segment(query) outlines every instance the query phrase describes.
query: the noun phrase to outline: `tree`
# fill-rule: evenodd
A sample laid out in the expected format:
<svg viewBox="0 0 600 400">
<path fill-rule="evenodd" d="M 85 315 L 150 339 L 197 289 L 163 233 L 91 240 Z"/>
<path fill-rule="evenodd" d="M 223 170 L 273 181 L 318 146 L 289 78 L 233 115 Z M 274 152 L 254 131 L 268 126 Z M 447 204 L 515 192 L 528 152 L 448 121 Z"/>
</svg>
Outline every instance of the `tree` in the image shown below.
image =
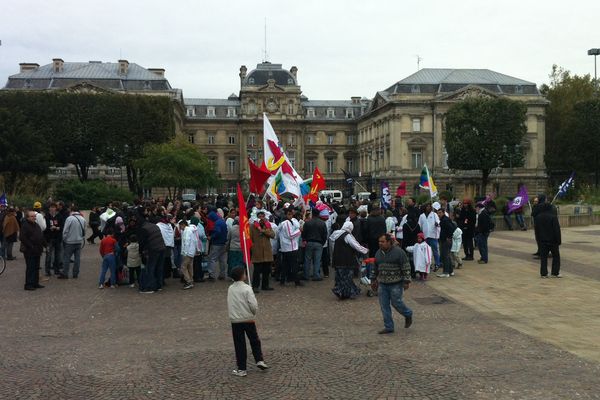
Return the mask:
<svg viewBox="0 0 600 400">
<path fill-rule="evenodd" d="M 170 198 L 181 194 L 182 190 L 188 188 L 200 189 L 200 188 L 216 186 L 217 182 L 216 173 L 210 165 L 206 156 L 193 145 L 189 143 L 179 136 L 168 143 L 145 145 L 143 157 L 134 162 L 134 166 L 144 171 L 142 182 L 145 187 L 166 187 Z"/>
<path fill-rule="evenodd" d="M 583 76 L 573 75 L 567 70 L 553 64 L 549 85 L 543 84 L 540 91 L 549 101 L 546 116 L 546 148 L 545 161 L 547 170 L 554 187 L 568 175 L 572 170 L 577 168 L 581 159 L 580 155 L 596 151 L 594 147 L 588 146 L 581 154 L 576 146 L 582 142 L 571 128 L 574 113 L 575 105 L 580 102 L 592 99 L 594 95 L 594 82 L 589 73 Z M 582 177 L 578 172 L 578 179 Z"/>
<path fill-rule="evenodd" d="M 9 193 L 15 193 L 17 179 L 21 177 L 25 174 L 45 175 L 50 164 L 45 142 L 43 138 L 39 137 L 31 126 L 27 121 L 23 114 L 17 111 L 11 111 L 4 108 L 0 108 L 0 171 L 4 176 L 5 187 L 4 190 Z"/>
<path fill-rule="evenodd" d="M 564 147 L 570 149 L 569 153 L 578 156 L 573 158 L 571 167 L 577 171 L 579 176 L 584 176 L 591 173 L 594 177 L 594 183 L 597 188 L 600 182 L 600 99 L 596 99 L 579 102 L 573 108 L 572 118 L 570 118 L 567 131 L 572 135 L 572 140 L 564 144 Z"/>
<path fill-rule="evenodd" d="M 523 102 L 502 98 L 476 98 L 463 101 L 452 106 L 445 116 L 445 145 L 448 156 L 448 164 L 449 168 L 461 170 L 481 170 L 481 191 L 485 193 L 490 173 L 492 169 L 509 164 L 513 167 L 522 166 L 524 161 L 521 144 L 526 132 L 525 124 L 527 107 Z"/>
</svg>

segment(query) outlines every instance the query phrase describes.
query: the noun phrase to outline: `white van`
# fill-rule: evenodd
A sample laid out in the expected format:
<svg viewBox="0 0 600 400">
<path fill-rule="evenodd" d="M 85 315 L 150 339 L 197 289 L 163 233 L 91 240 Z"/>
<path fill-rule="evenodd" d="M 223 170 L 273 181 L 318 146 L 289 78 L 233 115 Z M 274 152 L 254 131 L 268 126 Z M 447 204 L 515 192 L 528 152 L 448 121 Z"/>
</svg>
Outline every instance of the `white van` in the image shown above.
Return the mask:
<svg viewBox="0 0 600 400">
<path fill-rule="evenodd" d="M 365 200 L 369 201 L 371 193 L 369 192 L 358 192 L 356 196 L 357 200 L 361 201 L 361 202 Z"/>
<path fill-rule="evenodd" d="M 319 197 L 324 196 L 326 200 L 329 196 L 331 199 L 331 201 L 336 201 L 341 203 L 343 199 L 343 195 L 341 191 L 339 190 L 323 190 L 319 192 Z"/>
</svg>

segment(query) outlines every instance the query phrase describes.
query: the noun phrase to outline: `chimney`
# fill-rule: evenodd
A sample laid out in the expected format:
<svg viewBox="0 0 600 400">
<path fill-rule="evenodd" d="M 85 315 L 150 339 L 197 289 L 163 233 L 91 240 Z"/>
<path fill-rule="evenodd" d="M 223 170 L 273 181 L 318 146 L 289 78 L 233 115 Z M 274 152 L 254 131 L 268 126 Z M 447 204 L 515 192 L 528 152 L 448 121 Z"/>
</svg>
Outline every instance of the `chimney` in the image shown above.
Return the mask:
<svg viewBox="0 0 600 400">
<path fill-rule="evenodd" d="M 240 72 L 239 74 L 241 82 L 243 83 L 244 78 L 245 79 L 247 71 L 247 69 L 245 65 L 242 65 L 240 68 Z"/>
<path fill-rule="evenodd" d="M 21 63 L 19 64 L 20 68 L 20 71 L 21 73 L 30 71 L 34 71 L 38 69 L 39 68 L 39 64 L 35 63 Z"/>
<path fill-rule="evenodd" d="M 293 75 L 294 79 L 297 79 L 297 74 L 298 68 L 296 66 L 292 66 L 290 70 L 290 73 Z"/>
<path fill-rule="evenodd" d="M 119 75 L 127 75 L 128 71 L 129 63 L 127 60 L 118 60 L 119 68 Z"/>
<path fill-rule="evenodd" d="M 161 77 L 164 77 L 165 75 L 165 69 L 163 68 L 148 68 L 148 72 L 149 71 Z"/>
<path fill-rule="evenodd" d="M 51 61 L 53 61 L 53 69 L 54 73 L 61 73 L 63 72 L 64 64 L 64 60 L 60 58 L 55 58 Z"/>
<path fill-rule="evenodd" d="M 355 96 L 351 97 L 352 104 L 360 104 L 361 97 L 359 96 Z"/>
</svg>

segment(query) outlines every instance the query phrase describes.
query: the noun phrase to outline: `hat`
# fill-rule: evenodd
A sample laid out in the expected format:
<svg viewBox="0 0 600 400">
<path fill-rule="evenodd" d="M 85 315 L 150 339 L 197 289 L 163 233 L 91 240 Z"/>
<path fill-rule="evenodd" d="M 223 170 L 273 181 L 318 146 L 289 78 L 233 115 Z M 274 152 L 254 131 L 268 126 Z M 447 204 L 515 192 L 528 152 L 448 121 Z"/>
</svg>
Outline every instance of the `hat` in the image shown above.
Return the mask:
<svg viewBox="0 0 600 400">
<path fill-rule="evenodd" d="M 424 233 L 420 232 L 417 234 L 417 238 L 421 238 L 424 242 L 425 239 L 425 237 Z"/>
<path fill-rule="evenodd" d="M 33 208 L 36 209 L 41 209 L 42 207 L 42 206 L 41 202 L 37 201 L 33 204 Z"/>
<path fill-rule="evenodd" d="M 330 215 L 330 214 L 329 210 L 325 208 L 319 212 L 319 217 L 324 220 L 328 220 Z"/>
<path fill-rule="evenodd" d="M 440 203 L 436 201 L 432 204 L 432 208 L 436 211 L 440 210 L 441 208 L 441 207 Z"/>
</svg>

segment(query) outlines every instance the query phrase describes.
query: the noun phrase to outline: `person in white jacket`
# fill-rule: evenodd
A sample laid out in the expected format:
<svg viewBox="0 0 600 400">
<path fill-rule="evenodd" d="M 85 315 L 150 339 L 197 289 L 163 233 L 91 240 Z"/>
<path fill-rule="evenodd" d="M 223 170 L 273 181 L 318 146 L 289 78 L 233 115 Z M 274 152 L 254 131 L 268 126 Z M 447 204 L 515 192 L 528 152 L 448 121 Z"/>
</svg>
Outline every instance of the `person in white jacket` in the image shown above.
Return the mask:
<svg viewBox="0 0 600 400">
<path fill-rule="evenodd" d="M 296 286 L 303 286 L 303 285 L 298 276 L 298 259 L 299 239 L 301 232 L 299 223 L 294 217 L 294 209 L 289 207 L 286 211 L 286 219 L 279 226 L 278 233 L 282 265 L 280 271 L 280 284 L 285 285 L 286 280 L 289 281 L 293 280 Z"/>
<path fill-rule="evenodd" d="M 201 251 L 201 246 L 196 226 L 192 224 L 188 225 L 186 220 L 183 219 L 179 221 L 179 227 L 182 232 L 182 244 L 181 248 L 182 260 L 181 270 L 185 281 L 184 290 L 190 289 L 194 287 L 193 282 L 193 265 L 194 257 Z"/>
<path fill-rule="evenodd" d="M 420 280 L 427 280 L 427 276 L 431 271 L 431 266 L 433 261 L 432 250 L 425 240 L 425 237 L 423 233 L 417 233 L 417 243 L 412 246 L 407 246 L 406 249 L 408 252 L 413 253 L 413 257 L 415 269 L 420 275 Z"/>
<path fill-rule="evenodd" d="M 232 370 L 233 375 L 242 377 L 247 376 L 246 366 L 247 360 L 246 335 L 248 337 L 256 365 L 259 369 L 264 370 L 269 368 L 264 361 L 262 353 L 261 342 L 258 335 L 255 321 L 258 308 L 258 304 L 256 298 L 250 285 L 245 282 L 247 278 L 245 268 L 237 267 L 231 271 L 231 276 L 234 281 L 229 287 L 227 296 L 228 312 L 232 328 L 232 333 L 237 364 L 237 369 Z"/>
<path fill-rule="evenodd" d="M 440 221 L 438 216 L 431 204 L 427 204 L 425 207 L 425 212 L 419 216 L 418 222 L 425 237 L 426 242 L 431 248 L 433 253 L 435 264 L 435 270 L 440 266 L 440 258 L 438 248 L 438 241 L 440 233 Z M 435 203 L 439 208 L 439 203 Z"/>
<path fill-rule="evenodd" d="M 460 250 L 462 246 L 462 230 L 457 226 L 452 237 L 451 258 L 455 269 L 461 268 L 463 263 L 461 258 L 459 255 Z"/>
</svg>

